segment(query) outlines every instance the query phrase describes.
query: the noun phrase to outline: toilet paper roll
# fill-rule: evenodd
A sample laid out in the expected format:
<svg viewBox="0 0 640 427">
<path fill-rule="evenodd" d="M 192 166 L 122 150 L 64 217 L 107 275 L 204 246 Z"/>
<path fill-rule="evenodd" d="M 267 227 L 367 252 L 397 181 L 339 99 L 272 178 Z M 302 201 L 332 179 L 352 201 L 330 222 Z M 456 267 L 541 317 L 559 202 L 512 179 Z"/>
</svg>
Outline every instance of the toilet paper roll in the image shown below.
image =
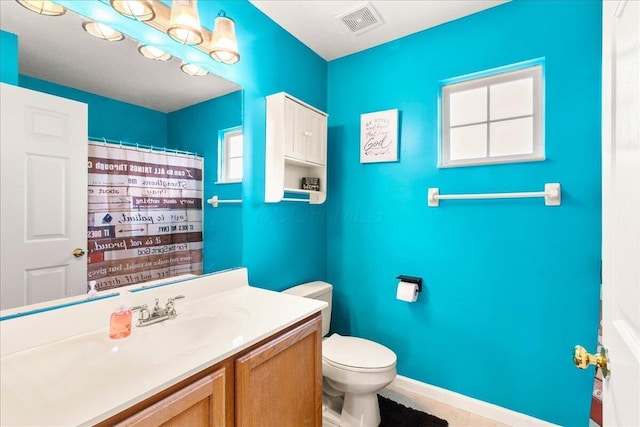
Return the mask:
<svg viewBox="0 0 640 427">
<path fill-rule="evenodd" d="M 415 302 L 418 297 L 418 285 L 414 283 L 411 283 L 400 281 L 397 287 L 397 294 L 396 296 L 398 300 L 409 302 Z"/>
</svg>

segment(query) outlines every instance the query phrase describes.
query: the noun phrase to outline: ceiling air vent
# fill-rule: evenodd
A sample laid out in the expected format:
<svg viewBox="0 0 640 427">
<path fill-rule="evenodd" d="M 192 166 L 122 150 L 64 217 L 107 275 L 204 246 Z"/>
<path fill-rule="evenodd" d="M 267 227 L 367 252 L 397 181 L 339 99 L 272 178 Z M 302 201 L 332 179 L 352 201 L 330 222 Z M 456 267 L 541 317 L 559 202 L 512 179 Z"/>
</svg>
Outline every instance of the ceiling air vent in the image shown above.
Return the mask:
<svg viewBox="0 0 640 427">
<path fill-rule="evenodd" d="M 336 19 L 340 20 L 348 29 L 352 34 L 357 35 L 377 27 L 383 24 L 382 20 L 370 3 L 365 3 L 365 4 L 337 16 Z"/>
</svg>

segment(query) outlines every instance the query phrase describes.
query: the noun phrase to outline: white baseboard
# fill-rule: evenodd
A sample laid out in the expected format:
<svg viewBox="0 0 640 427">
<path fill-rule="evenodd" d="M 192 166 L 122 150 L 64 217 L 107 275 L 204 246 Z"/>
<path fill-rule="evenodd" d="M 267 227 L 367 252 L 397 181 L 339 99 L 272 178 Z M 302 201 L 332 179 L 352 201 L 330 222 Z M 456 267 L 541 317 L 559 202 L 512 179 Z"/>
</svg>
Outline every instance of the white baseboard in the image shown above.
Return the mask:
<svg viewBox="0 0 640 427">
<path fill-rule="evenodd" d="M 514 411 L 486 402 L 476 399 L 448 390 L 421 382 L 404 376 L 398 375 L 391 384 L 390 386 L 396 389 L 401 389 L 436 401 L 442 403 L 491 419 L 510 426 L 533 427 L 558 427 L 558 425 L 554 424 Z"/>
</svg>

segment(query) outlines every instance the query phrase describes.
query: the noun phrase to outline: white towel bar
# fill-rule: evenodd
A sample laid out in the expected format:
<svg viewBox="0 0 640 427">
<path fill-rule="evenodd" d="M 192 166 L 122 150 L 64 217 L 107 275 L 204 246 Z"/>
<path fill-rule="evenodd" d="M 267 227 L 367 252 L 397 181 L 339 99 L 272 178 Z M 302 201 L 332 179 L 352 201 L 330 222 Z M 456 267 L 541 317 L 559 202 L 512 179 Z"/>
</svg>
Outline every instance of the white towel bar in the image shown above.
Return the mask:
<svg viewBox="0 0 640 427">
<path fill-rule="evenodd" d="M 294 202 L 302 202 L 309 203 L 309 199 L 305 199 L 291 198 L 284 198 L 280 199 L 283 201 Z"/>
<path fill-rule="evenodd" d="M 219 204 L 224 203 L 230 203 L 230 204 L 234 203 L 241 204 L 243 200 L 239 199 L 232 199 L 222 200 L 217 197 L 219 196 L 214 196 L 206 201 L 210 204 L 215 208 L 217 208 Z"/>
<path fill-rule="evenodd" d="M 439 192 L 439 188 L 428 188 L 428 206 L 433 207 L 439 207 L 439 200 L 473 199 L 487 199 L 510 198 L 523 198 L 544 197 L 546 206 L 559 206 L 561 203 L 561 187 L 559 183 L 546 183 L 543 192 L 523 192 L 501 193 L 469 194 L 461 194 L 441 195 Z"/>
</svg>

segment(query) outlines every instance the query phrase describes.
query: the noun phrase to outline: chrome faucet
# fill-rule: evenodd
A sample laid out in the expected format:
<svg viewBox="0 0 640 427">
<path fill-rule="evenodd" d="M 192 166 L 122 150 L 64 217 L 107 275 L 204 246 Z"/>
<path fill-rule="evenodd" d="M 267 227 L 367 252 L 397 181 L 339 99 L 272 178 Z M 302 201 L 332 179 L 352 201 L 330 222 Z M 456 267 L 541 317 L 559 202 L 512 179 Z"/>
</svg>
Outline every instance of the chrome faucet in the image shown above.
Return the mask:
<svg viewBox="0 0 640 427">
<path fill-rule="evenodd" d="M 132 311 L 139 311 L 138 322 L 137 320 L 136 326 L 141 327 L 161 322 L 166 320 L 175 318 L 177 314 L 175 307 L 175 300 L 184 298 L 183 294 L 169 299 L 168 299 L 164 308 L 160 307 L 158 298 L 156 298 L 154 307 L 150 310 L 146 303 L 141 306 L 130 307 Z"/>
</svg>

